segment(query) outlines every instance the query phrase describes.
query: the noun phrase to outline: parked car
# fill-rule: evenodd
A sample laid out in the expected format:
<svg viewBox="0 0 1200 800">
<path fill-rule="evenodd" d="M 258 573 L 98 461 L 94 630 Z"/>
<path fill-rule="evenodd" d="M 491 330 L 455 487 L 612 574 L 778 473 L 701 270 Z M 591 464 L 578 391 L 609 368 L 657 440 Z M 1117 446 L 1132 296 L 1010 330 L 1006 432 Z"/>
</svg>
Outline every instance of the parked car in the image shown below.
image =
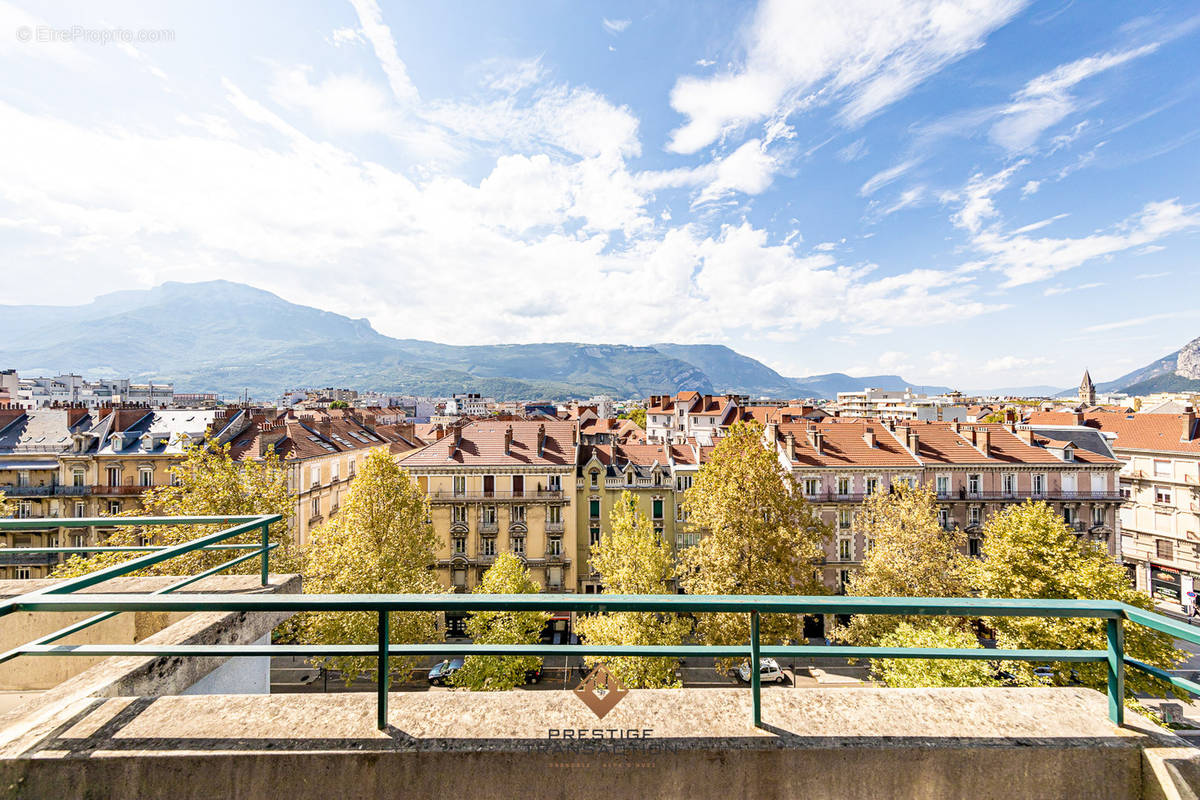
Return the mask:
<svg viewBox="0 0 1200 800">
<path fill-rule="evenodd" d="M 1051 667 L 1045 666 L 1039 666 L 1034 669 L 1033 674 L 1036 681 L 1043 684 L 1049 685 L 1054 683 L 1056 673 Z"/>
<path fill-rule="evenodd" d="M 446 685 L 453 674 L 463 667 L 464 658 L 453 658 L 441 661 L 430 670 L 428 674 L 428 680 L 431 685 Z"/>
<path fill-rule="evenodd" d="M 531 670 L 527 670 L 524 677 L 525 684 L 530 684 L 537 683 L 541 680 L 543 673 L 543 667 L 539 665 L 537 668 Z"/>
<path fill-rule="evenodd" d="M 761 683 L 780 682 L 786 681 L 786 677 L 776 660 L 772 658 L 761 658 L 759 664 L 759 678 Z M 742 681 L 747 683 L 751 681 L 750 663 L 746 661 L 741 664 L 737 671 L 737 675 Z"/>
</svg>

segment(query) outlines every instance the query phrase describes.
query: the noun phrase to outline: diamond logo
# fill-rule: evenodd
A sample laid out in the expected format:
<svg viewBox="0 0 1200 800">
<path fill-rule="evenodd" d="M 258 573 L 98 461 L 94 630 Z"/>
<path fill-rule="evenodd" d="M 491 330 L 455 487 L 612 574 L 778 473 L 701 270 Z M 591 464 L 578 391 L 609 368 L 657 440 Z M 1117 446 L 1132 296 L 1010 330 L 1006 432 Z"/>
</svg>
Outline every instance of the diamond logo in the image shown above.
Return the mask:
<svg viewBox="0 0 1200 800">
<path fill-rule="evenodd" d="M 601 663 L 592 670 L 575 690 L 576 695 L 595 713 L 598 718 L 602 719 L 627 695 L 629 690 L 622 686 L 615 676 Z"/>
</svg>

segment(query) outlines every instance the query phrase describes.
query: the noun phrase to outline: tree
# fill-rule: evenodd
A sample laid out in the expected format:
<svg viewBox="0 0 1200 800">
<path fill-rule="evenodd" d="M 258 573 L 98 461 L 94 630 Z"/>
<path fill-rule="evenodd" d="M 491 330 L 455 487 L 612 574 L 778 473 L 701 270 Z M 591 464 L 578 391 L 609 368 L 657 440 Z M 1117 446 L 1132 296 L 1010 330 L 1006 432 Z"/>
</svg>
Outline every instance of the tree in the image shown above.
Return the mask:
<svg viewBox="0 0 1200 800">
<path fill-rule="evenodd" d="M 7 501 L 4 493 L 0 490 L 0 518 L 8 517 L 14 515 L 13 505 Z"/>
<path fill-rule="evenodd" d="M 760 425 L 740 421 L 731 427 L 712 452 L 709 462 L 699 471 L 692 487 L 685 493 L 683 504 L 691 525 L 705 533 L 699 542 L 684 551 L 681 561 L 681 584 L 688 593 L 699 595 L 794 595 L 824 592 L 815 566 L 831 533 L 812 506 L 806 502 L 793 477 L 782 466 L 774 451 L 764 446 Z M 715 645 L 745 644 L 751 635 L 748 614 L 704 614 L 698 621 L 697 632 L 702 640 Z M 767 643 L 783 643 L 789 640 L 804 641 L 802 616 L 769 614 L 760 619 L 760 640 Z M 719 660 L 721 667 L 733 666 L 734 659 Z"/>
<path fill-rule="evenodd" d="M 549 617 L 549 613 L 538 611 L 478 611 L 467 620 L 467 632 L 476 644 L 536 644 Z M 541 667 L 542 659 L 537 656 L 469 656 L 465 660 L 462 668 L 453 674 L 451 680 L 455 685 L 477 690 L 502 691 L 524 684 L 526 674 Z M 475 593 L 500 594 L 536 594 L 542 587 L 531 579 L 528 569 L 520 558 L 511 553 L 500 554 L 485 574 Z"/>
<path fill-rule="evenodd" d="M 286 470 L 278 456 L 270 449 L 262 460 L 236 461 L 231 457 L 229 446 L 209 437 L 202 443 L 187 443 L 181 463 L 171 467 L 172 484 L 148 490 L 141 495 L 141 509 L 125 512 L 120 516 L 239 516 L 280 514 L 283 520 L 270 526 L 267 537 L 279 546 L 270 553 L 271 570 L 277 573 L 298 571 L 299 562 L 288 527 L 288 520 L 293 512 L 293 502 L 288 491 Z M 139 546 L 147 535 L 154 544 L 167 546 L 190 541 L 218 530 L 214 525 L 172 525 L 147 528 L 120 527 L 104 543 L 113 546 Z M 142 575 L 189 575 L 218 565 L 244 551 L 192 551 L 135 573 Z M 53 577 L 72 577 L 131 559 L 130 553 L 99 553 L 89 556 L 73 556 L 56 570 Z M 257 529 L 222 542 L 229 544 L 261 544 L 261 532 Z M 255 574 L 260 568 L 257 560 L 251 559 L 229 569 L 229 573 Z"/>
<path fill-rule="evenodd" d="M 638 510 L 635 496 L 626 490 L 610 513 L 610 530 L 605 532 L 591 554 L 590 566 L 599 573 L 606 594 L 672 594 L 671 582 L 676 578 L 676 568 L 671 547 L 653 527 L 648 518 Z M 679 645 L 691 628 L 686 621 L 674 615 L 663 615 L 650 612 L 618 612 L 580 617 L 576 628 L 590 645 Z M 612 657 L 605 659 L 584 655 L 588 667 L 602 661 L 624 686 L 631 688 L 666 688 L 679 686 L 675 673 L 676 658 Z"/>
<path fill-rule="evenodd" d="M 1046 503 L 1028 501 L 1018 506 L 1011 506 L 990 517 L 985 525 L 982 559 L 972 570 L 975 584 L 984 597 L 1113 600 L 1154 611 L 1154 602 L 1147 594 L 1131 587 L 1125 569 L 1112 560 L 1103 546 L 1076 535 Z M 993 617 L 984 621 L 996 631 L 998 648 L 1041 649 L 1106 649 L 1105 620 L 1074 618 Z M 1165 669 L 1172 669 L 1185 655 L 1174 647 L 1170 636 L 1136 624 L 1125 626 L 1125 656 Z M 1101 691 L 1106 691 L 1106 665 L 1102 663 L 1054 663 L 1054 683 L 1065 684 L 1074 680 Z M 1168 685 L 1137 670 L 1126 670 L 1126 698 L 1132 698 L 1138 692 L 1185 697 Z M 1007 667 L 1022 682 L 1033 683 L 1032 665 L 1024 662 Z"/>
<path fill-rule="evenodd" d="M 865 500 L 859 512 L 859 521 L 865 537 L 870 544 L 860 569 L 852 575 L 847 586 L 847 595 L 871 597 L 964 597 L 971 594 L 969 560 L 963 553 L 967 543 L 965 534 L 957 529 L 946 531 L 938 521 L 938 506 L 935 493 L 926 488 L 897 485 L 892 493 L 875 493 Z M 918 628 L 965 628 L 967 621 L 959 618 L 873 615 L 855 615 L 849 624 L 834 631 L 836 638 L 860 646 L 877 646 L 902 624 Z"/>
<path fill-rule="evenodd" d="M 348 402 L 341 400 L 334 400 L 329 404 L 328 409 L 346 409 L 350 407 Z"/>
<path fill-rule="evenodd" d="M 987 661 L 957 659 L 871 659 L 872 676 L 886 685 L 895 688 L 981 686 L 996 685 L 992 667 Z M 914 624 L 906 619 L 900 622 L 889 632 L 880 637 L 874 644 L 887 647 L 944 648 L 980 648 L 979 640 L 971 630 L 962 626 Z"/>
<path fill-rule="evenodd" d="M 635 408 L 630 410 L 629 414 L 629 418 L 633 421 L 640 427 L 645 430 L 647 426 L 646 410 L 642 408 Z"/>
<path fill-rule="evenodd" d="M 416 484 L 388 453 L 376 450 L 365 458 L 338 514 L 312 532 L 311 542 L 304 555 L 305 592 L 317 594 L 389 593 L 435 593 L 443 591 L 433 570 L 437 540 L 428 519 L 428 501 Z M 311 643 L 366 644 L 378 642 L 378 614 L 371 612 L 322 612 L 306 615 L 300 626 L 300 636 Z M 396 643 L 428 642 L 436 635 L 436 612 L 392 612 L 389 616 L 389 641 Z M 317 661 L 317 665 L 341 669 L 347 683 L 378 666 L 375 657 L 336 657 Z M 396 657 L 389 662 L 389 669 L 408 669 L 415 664 L 415 659 Z"/>
</svg>

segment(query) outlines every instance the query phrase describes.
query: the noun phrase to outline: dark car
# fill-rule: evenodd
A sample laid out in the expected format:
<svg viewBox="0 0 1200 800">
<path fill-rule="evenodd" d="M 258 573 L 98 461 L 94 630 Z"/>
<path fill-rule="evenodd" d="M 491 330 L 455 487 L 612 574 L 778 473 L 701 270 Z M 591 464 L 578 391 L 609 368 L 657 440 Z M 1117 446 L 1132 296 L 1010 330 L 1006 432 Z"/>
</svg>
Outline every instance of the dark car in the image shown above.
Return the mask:
<svg viewBox="0 0 1200 800">
<path fill-rule="evenodd" d="M 446 685 L 453 674 L 463 667 L 464 658 L 453 658 L 441 661 L 430 670 L 428 674 L 428 680 L 431 685 Z"/>
<path fill-rule="evenodd" d="M 539 666 L 536 668 L 531 670 L 527 670 L 524 677 L 526 685 L 527 684 L 539 683 L 543 675 L 543 666 Z"/>
</svg>

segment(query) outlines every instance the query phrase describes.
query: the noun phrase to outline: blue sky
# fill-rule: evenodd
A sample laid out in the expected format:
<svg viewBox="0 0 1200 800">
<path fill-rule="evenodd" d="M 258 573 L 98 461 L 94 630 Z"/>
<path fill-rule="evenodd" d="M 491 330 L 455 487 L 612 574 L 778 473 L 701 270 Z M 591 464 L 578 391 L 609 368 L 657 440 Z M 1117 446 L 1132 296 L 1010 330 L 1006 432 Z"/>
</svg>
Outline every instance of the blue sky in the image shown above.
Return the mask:
<svg viewBox="0 0 1200 800">
<path fill-rule="evenodd" d="M 876 2 L 400 3 L 13 4 L 0 0 L 0 241 L 5 277 L 3 303 L 81 303 L 112 290 L 219 277 L 251 283 L 291 300 L 370 320 L 384 334 L 457 343 L 558 341 L 725 343 L 793 377 L 828 371 L 902 374 L 910 380 L 975 388 L 1032 384 L 1074 385 L 1085 366 L 1098 381 L 1116 377 L 1200 335 L 1200 113 L 1200 8 L 1192 4 L 997 0 Z"/>
</svg>

